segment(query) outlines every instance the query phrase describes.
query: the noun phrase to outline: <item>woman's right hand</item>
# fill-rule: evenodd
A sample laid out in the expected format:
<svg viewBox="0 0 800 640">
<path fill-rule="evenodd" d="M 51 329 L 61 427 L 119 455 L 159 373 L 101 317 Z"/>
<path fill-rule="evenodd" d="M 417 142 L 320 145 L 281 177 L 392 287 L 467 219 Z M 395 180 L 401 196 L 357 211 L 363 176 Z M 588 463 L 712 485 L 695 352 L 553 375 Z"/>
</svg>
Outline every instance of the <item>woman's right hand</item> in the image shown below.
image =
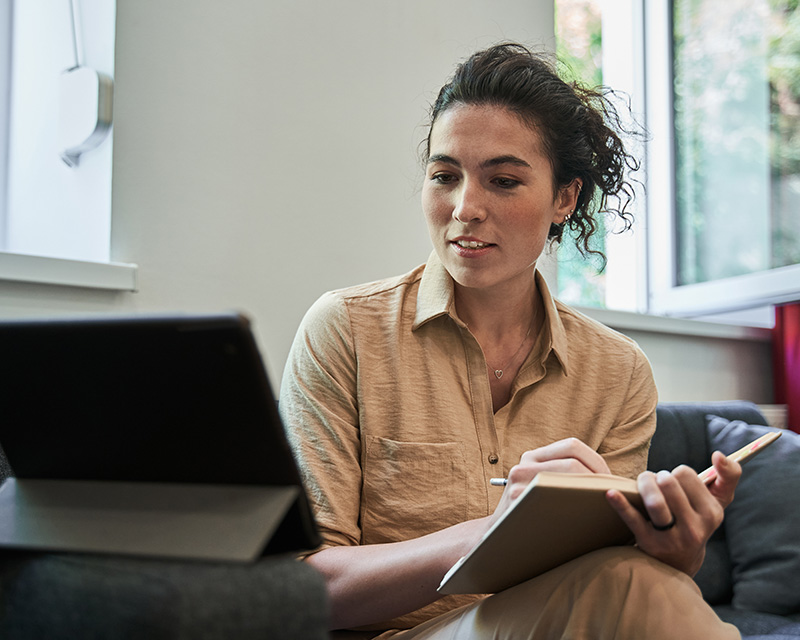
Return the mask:
<svg viewBox="0 0 800 640">
<path fill-rule="evenodd" d="M 506 486 L 502 497 L 489 522 L 489 527 L 505 512 L 540 471 L 568 473 L 610 473 L 608 466 L 600 454 L 576 438 L 570 437 L 523 453 L 518 464 L 512 467 L 509 472 Z"/>
</svg>

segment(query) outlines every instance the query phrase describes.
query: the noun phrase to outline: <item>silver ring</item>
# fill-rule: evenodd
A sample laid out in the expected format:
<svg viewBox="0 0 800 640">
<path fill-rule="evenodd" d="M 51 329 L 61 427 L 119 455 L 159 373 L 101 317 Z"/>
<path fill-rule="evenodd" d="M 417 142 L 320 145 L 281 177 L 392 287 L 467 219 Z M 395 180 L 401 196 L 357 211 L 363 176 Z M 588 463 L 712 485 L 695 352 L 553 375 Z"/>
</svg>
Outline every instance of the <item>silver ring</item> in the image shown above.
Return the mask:
<svg viewBox="0 0 800 640">
<path fill-rule="evenodd" d="M 657 525 L 651 522 L 653 528 L 658 531 L 666 531 L 672 529 L 676 524 L 676 519 L 674 514 L 672 520 L 668 524 L 664 525 Z"/>
</svg>

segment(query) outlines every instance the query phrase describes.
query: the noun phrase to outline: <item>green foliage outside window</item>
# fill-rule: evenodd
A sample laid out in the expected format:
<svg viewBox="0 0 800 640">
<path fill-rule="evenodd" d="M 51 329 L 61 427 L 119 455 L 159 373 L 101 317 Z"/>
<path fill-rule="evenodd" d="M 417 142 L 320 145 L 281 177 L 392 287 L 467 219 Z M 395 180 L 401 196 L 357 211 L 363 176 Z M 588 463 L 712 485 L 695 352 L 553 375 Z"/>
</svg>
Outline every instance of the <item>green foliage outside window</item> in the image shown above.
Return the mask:
<svg viewBox="0 0 800 640">
<path fill-rule="evenodd" d="M 675 0 L 673 5 L 674 101 L 676 156 L 677 284 L 699 283 L 800 263 L 800 13 L 796 0 Z"/>
<path fill-rule="evenodd" d="M 602 85 L 602 34 L 600 10 L 597 0 L 555 0 L 556 30 L 556 52 L 561 76 L 566 80 L 573 80 L 593 87 Z M 580 254 L 570 233 L 565 231 L 558 253 L 558 297 L 568 303 L 597 307 L 605 307 L 605 289 L 604 276 L 599 272 L 602 264 L 598 258 L 593 256 L 588 258 Z M 590 249 L 605 252 L 605 230 L 601 216 L 599 230 L 590 243 Z"/>
</svg>

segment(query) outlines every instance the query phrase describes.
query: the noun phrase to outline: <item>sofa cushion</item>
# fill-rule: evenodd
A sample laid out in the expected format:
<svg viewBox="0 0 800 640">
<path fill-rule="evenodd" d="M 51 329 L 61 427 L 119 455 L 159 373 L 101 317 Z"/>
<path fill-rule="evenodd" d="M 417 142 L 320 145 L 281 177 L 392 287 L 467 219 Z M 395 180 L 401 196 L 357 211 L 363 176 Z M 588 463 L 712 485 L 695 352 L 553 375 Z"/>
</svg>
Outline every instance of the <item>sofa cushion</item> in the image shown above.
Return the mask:
<svg viewBox="0 0 800 640">
<path fill-rule="evenodd" d="M 730 605 L 721 605 L 713 607 L 718 616 L 724 621 L 733 624 L 738 628 L 744 639 L 749 640 L 762 637 L 773 638 L 780 638 L 786 636 L 798 637 L 797 635 L 800 631 L 800 622 L 793 621 L 791 617 L 737 609 Z"/>
<path fill-rule="evenodd" d="M 781 438 L 746 463 L 733 503 L 726 509 L 725 530 L 733 572 L 733 606 L 742 609 L 784 615 L 800 612 L 800 435 L 790 431 L 784 431 Z M 710 448 L 729 454 L 772 429 L 765 426 L 749 424 L 739 420 L 730 421 L 710 414 L 707 418 L 707 429 Z"/>
<path fill-rule="evenodd" d="M 723 526 L 712 535 L 706 546 L 706 554 L 703 564 L 694 579 L 700 589 L 704 599 L 711 605 L 730 603 L 733 595 L 733 586 L 731 562 Z"/>
<path fill-rule="evenodd" d="M 708 465 L 709 455 L 705 425 L 705 416 L 709 413 L 723 413 L 715 411 L 718 407 L 703 406 L 704 411 L 697 412 L 698 405 L 685 403 L 660 403 L 657 407 L 657 426 L 652 438 L 647 467 L 651 471 L 670 470 L 681 464 L 689 465 L 698 471 Z"/>
<path fill-rule="evenodd" d="M 765 424 L 765 419 L 755 404 L 744 401 L 716 401 L 712 402 L 661 402 L 657 407 L 657 427 L 651 443 L 647 468 L 655 472 L 662 469 L 670 470 L 681 464 L 687 464 L 698 472 L 709 466 L 711 452 L 708 445 L 707 428 L 707 414 L 713 414 L 728 418 L 745 420 L 753 424 Z M 712 605 L 730 603 L 733 589 L 731 563 L 723 524 L 713 535 L 707 546 L 705 562 L 694 578 L 706 600 Z"/>
</svg>

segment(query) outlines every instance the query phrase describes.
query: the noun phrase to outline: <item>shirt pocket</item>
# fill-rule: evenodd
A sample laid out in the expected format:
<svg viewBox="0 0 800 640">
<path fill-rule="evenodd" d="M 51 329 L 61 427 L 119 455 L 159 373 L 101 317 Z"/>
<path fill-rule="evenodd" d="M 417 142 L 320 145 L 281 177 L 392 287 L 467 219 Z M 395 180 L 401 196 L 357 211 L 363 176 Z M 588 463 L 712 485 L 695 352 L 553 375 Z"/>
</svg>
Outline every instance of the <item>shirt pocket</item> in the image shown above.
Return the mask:
<svg viewBox="0 0 800 640">
<path fill-rule="evenodd" d="M 467 476 L 463 444 L 456 442 L 437 443 L 403 442 L 372 436 L 368 439 L 364 463 L 361 516 L 362 544 L 369 544 L 398 541 L 418 537 L 464 521 L 467 516 Z"/>
</svg>

